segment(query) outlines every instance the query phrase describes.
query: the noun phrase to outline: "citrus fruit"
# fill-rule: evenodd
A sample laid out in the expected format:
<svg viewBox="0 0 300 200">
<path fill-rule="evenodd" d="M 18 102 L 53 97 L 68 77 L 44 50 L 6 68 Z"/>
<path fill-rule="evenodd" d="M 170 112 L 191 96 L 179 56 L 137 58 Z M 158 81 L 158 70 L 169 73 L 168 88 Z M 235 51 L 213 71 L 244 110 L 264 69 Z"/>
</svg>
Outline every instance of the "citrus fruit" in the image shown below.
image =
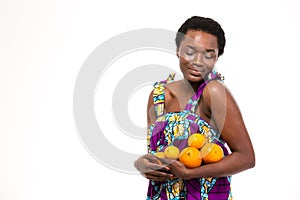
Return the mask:
<svg viewBox="0 0 300 200">
<path fill-rule="evenodd" d="M 183 149 L 179 155 L 179 161 L 185 165 L 186 167 L 191 168 L 199 167 L 201 165 L 202 161 L 201 155 L 199 150 L 197 148 L 193 147 L 185 147 L 187 148 Z"/>
<path fill-rule="evenodd" d="M 188 146 L 194 147 L 198 149 L 200 149 L 205 143 L 205 136 L 203 134 L 197 133 L 193 133 L 195 134 L 190 135 L 188 139 Z"/>
<path fill-rule="evenodd" d="M 164 151 L 165 158 L 174 159 L 178 159 L 180 151 L 179 148 L 178 148 L 175 146 L 168 146 Z"/>
<path fill-rule="evenodd" d="M 216 162 L 222 159 L 224 155 L 223 149 L 217 144 L 213 143 L 207 143 L 202 147 L 200 151 L 201 153 L 202 158 L 204 163 L 211 163 Z"/>
<path fill-rule="evenodd" d="M 165 158 L 165 156 L 164 152 L 156 152 L 154 155 L 159 158 Z"/>
</svg>

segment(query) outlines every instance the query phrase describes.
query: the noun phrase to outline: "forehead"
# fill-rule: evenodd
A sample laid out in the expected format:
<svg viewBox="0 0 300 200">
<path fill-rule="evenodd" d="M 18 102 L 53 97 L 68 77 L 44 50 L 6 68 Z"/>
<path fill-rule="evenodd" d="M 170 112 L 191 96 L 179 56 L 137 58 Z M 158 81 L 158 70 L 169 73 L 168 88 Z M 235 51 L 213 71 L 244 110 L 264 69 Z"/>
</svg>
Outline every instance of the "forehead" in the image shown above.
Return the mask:
<svg viewBox="0 0 300 200">
<path fill-rule="evenodd" d="M 218 49 L 218 46 L 217 37 L 211 34 L 207 33 L 203 31 L 197 30 L 188 30 L 184 38 L 181 43 L 181 45 L 187 46 L 189 45 L 196 46 L 194 47 L 198 46 L 205 49 Z"/>
</svg>

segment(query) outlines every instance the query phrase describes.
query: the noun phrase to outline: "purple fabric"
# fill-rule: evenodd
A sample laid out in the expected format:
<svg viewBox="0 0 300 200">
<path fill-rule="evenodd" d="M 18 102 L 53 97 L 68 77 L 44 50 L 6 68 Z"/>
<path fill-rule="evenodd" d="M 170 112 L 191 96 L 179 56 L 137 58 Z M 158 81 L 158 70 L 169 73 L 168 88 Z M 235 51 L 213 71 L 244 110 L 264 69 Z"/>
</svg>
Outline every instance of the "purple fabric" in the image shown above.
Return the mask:
<svg viewBox="0 0 300 200">
<path fill-rule="evenodd" d="M 198 124 L 194 123 L 190 123 L 189 128 L 190 126 L 190 132 L 191 134 L 196 133 L 200 132 L 199 131 L 199 127 Z"/>
<path fill-rule="evenodd" d="M 190 112 L 186 119 L 190 121 L 186 122 L 189 123 L 189 134 L 191 134 L 199 132 L 199 124 L 196 123 L 199 117 L 195 116 L 192 111 L 195 110 L 196 101 L 198 101 L 203 91 L 209 80 L 207 80 L 201 84 L 189 102 L 186 106 L 184 110 Z M 150 140 L 150 147 L 152 151 L 156 151 L 158 145 L 162 147 L 162 152 L 168 146 L 168 142 L 164 130 L 167 125 L 168 121 L 163 121 L 159 122 L 156 122 L 153 128 L 152 133 Z M 214 184 L 212 188 L 208 188 L 208 200 L 227 200 L 229 195 L 230 189 L 230 183 L 227 177 L 222 177 L 217 179 L 216 183 Z M 201 179 L 192 179 L 190 180 L 183 180 L 186 188 L 186 200 L 201 200 L 201 187 L 204 187 L 200 183 Z M 159 194 L 161 200 L 168 200 L 165 187 L 160 190 L 163 182 L 149 181 L 148 194 L 147 192 L 148 197 L 153 198 L 154 196 Z M 173 141 L 173 145 L 179 147 L 180 151 L 186 147 L 187 147 L 187 139 L 176 139 Z M 228 155 L 228 151 L 224 144 L 219 142 L 215 142 L 219 144 L 222 148 L 226 157 Z"/>
<path fill-rule="evenodd" d="M 192 107 L 193 107 L 192 104 L 187 104 L 185 108 L 185 110 L 191 111 Z"/>
<path fill-rule="evenodd" d="M 152 182 L 150 179 L 149 182 L 147 196 L 153 197 L 156 193 L 156 190 L 155 192 L 154 188 L 152 184 Z M 159 188 L 160 184 L 158 181 L 156 184 Z"/>
<path fill-rule="evenodd" d="M 187 148 L 187 140 L 182 139 L 178 139 L 179 140 L 175 140 L 173 143 L 174 146 L 178 147 L 181 152 L 186 146 Z"/>
<path fill-rule="evenodd" d="M 198 96 L 196 95 L 194 95 L 190 98 L 194 101 L 196 101 L 198 98 Z M 195 94 L 196 94 L 196 93 L 195 92 Z"/>
<path fill-rule="evenodd" d="M 160 200 L 168 200 L 165 188 L 164 191 L 163 189 L 160 196 Z"/>
<path fill-rule="evenodd" d="M 197 119 L 196 116 L 189 114 L 187 117 L 188 120 L 195 121 Z"/>
<path fill-rule="evenodd" d="M 206 80 L 208 81 L 203 82 L 199 87 L 198 89 L 191 98 L 192 101 L 195 102 L 193 101 L 198 101 L 198 100 L 200 97 L 205 87 L 210 80 Z M 185 108 L 184 110 L 190 111 L 192 110 L 194 106 L 192 104 L 188 103 Z"/>
<path fill-rule="evenodd" d="M 147 195 L 149 197 L 154 197 L 157 193 L 157 192 L 154 187 L 153 188 L 152 182 L 155 182 L 155 184 L 159 189 L 162 186 L 163 182 L 157 181 L 153 181 L 149 180 L 149 183 Z M 160 200 L 168 200 L 166 192 L 165 188 L 164 190 L 163 188 L 160 194 Z"/>
<path fill-rule="evenodd" d="M 160 122 L 156 123 L 154 129 L 153 127 L 152 135 L 150 140 L 150 144 L 151 150 L 155 151 L 157 146 L 157 142 L 160 140 L 161 145 L 162 144 L 166 143 L 164 135 L 164 129 L 167 124 L 167 121 L 162 121 L 164 122 Z"/>
<path fill-rule="evenodd" d="M 213 187 L 209 192 L 208 195 L 208 199 L 211 200 L 227 200 L 229 195 L 230 188 L 230 184 L 227 178 L 228 177 L 221 177 L 223 178 L 218 178 L 218 179 Z"/>
<path fill-rule="evenodd" d="M 221 147 L 223 151 L 225 156 L 227 156 L 229 153 L 227 149 L 224 145 L 225 144 L 220 143 L 222 142 L 217 141 L 216 144 L 217 144 Z"/>
<path fill-rule="evenodd" d="M 189 180 L 184 181 L 184 182 L 186 186 L 187 193 L 186 194 L 186 199 L 189 200 L 200 200 L 201 198 L 200 187 L 201 189 L 199 179 L 191 179 Z"/>
</svg>

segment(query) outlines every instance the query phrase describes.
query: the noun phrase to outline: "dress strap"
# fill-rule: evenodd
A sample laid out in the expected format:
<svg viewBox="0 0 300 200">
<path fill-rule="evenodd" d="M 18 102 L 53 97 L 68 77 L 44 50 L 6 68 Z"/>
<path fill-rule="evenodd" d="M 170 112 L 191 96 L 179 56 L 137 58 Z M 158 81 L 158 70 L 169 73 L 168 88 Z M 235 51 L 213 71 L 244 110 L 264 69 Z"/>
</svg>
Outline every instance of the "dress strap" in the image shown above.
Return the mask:
<svg viewBox="0 0 300 200">
<path fill-rule="evenodd" d="M 208 83 L 209 81 L 217 79 L 217 80 L 224 81 L 224 77 L 219 73 L 215 71 L 213 71 L 208 75 L 208 79 L 201 84 L 198 88 L 198 89 L 190 99 L 185 107 L 185 109 L 183 110 L 190 112 L 195 113 L 196 108 L 199 100 L 202 94 L 205 87 Z"/>
<path fill-rule="evenodd" d="M 189 100 L 187 104 L 186 105 L 184 110 L 190 112 L 195 113 L 196 107 L 200 98 L 205 87 L 209 81 L 210 80 L 207 80 L 201 84 L 198 89 L 194 94 Z"/>
<path fill-rule="evenodd" d="M 161 81 L 154 84 L 153 99 L 155 111 L 156 117 L 157 118 L 162 115 L 164 114 L 164 110 L 165 94 L 165 86 L 166 84 L 174 81 L 175 73 L 171 73 L 166 80 Z"/>
</svg>

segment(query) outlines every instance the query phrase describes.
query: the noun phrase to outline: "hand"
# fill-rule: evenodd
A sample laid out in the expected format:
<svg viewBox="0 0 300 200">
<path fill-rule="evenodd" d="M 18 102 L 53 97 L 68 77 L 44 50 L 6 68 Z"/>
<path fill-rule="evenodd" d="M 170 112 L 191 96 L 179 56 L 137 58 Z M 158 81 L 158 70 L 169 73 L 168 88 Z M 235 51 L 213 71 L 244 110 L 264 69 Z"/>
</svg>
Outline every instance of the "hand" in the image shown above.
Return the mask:
<svg viewBox="0 0 300 200">
<path fill-rule="evenodd" d="M 164 181 L 169 180 L 174 178 L 174 175 L 170 173 L 170 169 L 167 165 L 163 164 L 162 163 L 157 157 L 151 154 L 147 154 L 143 156 L 136 160 L 134 164 L 137 170 L 141 172 L 142 175 L 148 179 L 154 180 L 157 181 Z"/>
<path fill-rule="evenodd" d="M 168 167 L 170 168 L 170 172 L 176 176 L 177 177 L 182 178 L 180 179 L 185 179 L 187 180 L 191 178 L 189 175 L 189 172 L 190 170 L 184 166 L 184 164 L 179 161 L 175 160 L 170 161 Z"/>
</svg>

